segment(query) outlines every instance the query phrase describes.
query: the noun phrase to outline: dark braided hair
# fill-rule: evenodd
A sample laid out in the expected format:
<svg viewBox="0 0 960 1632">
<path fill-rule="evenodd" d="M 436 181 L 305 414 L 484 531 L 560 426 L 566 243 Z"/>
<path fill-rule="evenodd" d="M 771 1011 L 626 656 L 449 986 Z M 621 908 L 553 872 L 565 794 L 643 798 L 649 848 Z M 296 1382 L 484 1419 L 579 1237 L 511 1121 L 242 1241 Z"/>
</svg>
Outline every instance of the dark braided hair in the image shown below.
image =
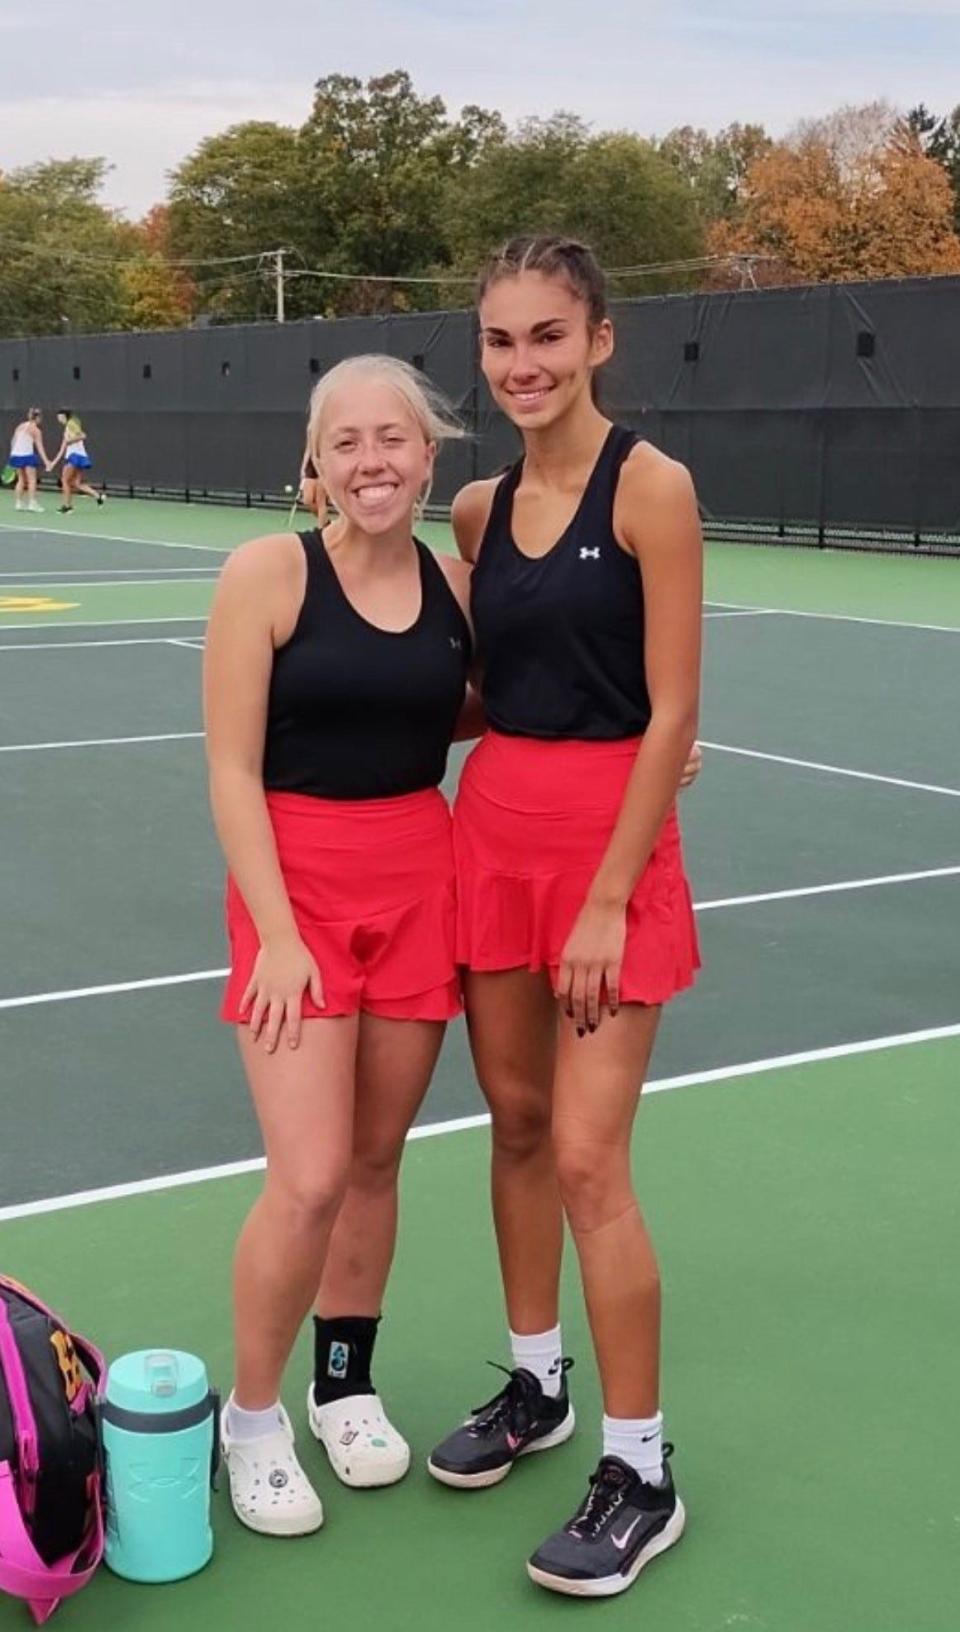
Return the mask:
<svg viewBox="0 0 960 1632">
<path fill-rule="evenodd" d="M 478 302 L 490 287 L 504 278 L 515 277 L 526 271 L 536 271 L 546 277 L 564 280 L 576 298 L 586 305 L 589 326 L 595 329 L 607 316 L 606 285 L 604 275 L 591 249 L 579 240 L 557 234 L 540 234 L 516 235 L 489 257 L 480 274 L 477 295 Z"/>
</svg>

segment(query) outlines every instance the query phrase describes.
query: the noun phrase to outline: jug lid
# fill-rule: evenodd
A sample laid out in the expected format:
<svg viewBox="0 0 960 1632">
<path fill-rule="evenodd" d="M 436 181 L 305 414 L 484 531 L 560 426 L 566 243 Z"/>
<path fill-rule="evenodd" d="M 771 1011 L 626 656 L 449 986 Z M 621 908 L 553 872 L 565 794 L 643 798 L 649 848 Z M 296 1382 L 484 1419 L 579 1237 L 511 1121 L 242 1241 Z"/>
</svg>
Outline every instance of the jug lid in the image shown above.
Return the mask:
<svg viewBox="0 0 960 1632">
<path fill-rule="evenodd" d="M 205 1364 L 197 1356 L 178 1350 L 155 1348 L 135 1351 L 119 1357 L 110 1364 L 106 1389 L 106 1398 L 115 1405 L 131 1411 L 160 1414 L 180 1410 L 203 1400 L 209 1390 Z"/>
</svg>

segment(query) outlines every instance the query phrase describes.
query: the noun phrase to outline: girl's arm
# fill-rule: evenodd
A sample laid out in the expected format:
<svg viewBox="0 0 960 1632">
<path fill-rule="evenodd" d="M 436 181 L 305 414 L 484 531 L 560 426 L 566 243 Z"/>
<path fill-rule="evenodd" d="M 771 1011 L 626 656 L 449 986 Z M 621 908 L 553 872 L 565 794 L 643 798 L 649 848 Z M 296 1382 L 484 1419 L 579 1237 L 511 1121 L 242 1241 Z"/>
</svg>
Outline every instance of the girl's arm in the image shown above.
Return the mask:
<svg viewBox="0 0 960 1632">
<path fill-rule="evenodd" d="M 204 663 L 204 706 L 211 806 L 216 829 L 228 866 L 257 928 L 261 949 L 243 1004 L 252 1003 L 250 1029 L 255 1038 L 266 1019 L 266 1049 L 272 1053 L 285 1020 L 289 1046 L 299 1045 L 302 993 L 308 985 L 315 1004 L 323 1006 L 322 982 L 316 964 L 300 938 L 280 868 L 264 791 L 262 771 L 268 697 L 278 619 L 282 621 L 285 593 L 293 588 L 298 557 L 292 551 L 282 554 L 290 539 L 275 536 L 251 541 L 229 558 L 219 581 L 208 626 Z"/>
<path fill-rule="evenodd" d="M 478 516 L 469 504 L 466 517 L 461 502 L 465 495 L 488 484 L 477 483 L 464 490 L 454 501 L 451 512 L 451 520 L 460 558 L 436 557 L 464 613 L 473 636 L 473 629 L 470 605 L 470 580 L 472 576 L 473 545 L 472 537 Z M 466 741 L 480 737 L 486 729 L 486 721 L 475 672 L 472 672 L 454 732 L 453 741 Z"/>
<path fill-rule="evenodd" d="M 42 431 L 38 425 L 34 423 L 31 428 L 31 434 L 35 449 L 39 454 L 44 464 L 45 468 L 48 472 L 52 467 L 52 462 L 49 458 L 46 452 Z"/>
<path fill-rule="evenodd" d="M 702 591 L 702 535 L 693 484 L 685 468 L 659 455 L 629 461 L 624 467 L 617 499 L 617 517 L 622 523 L 622 540 L 636 553 L 642 574 L 645 611 L 645 666 L 652 711 L 650 723 L 629 779 L 614 830 L 564 952 L 557 993 L 580 1030 L 599 1024 L 601 987 L 605 982 L 610 1013 L 615 1013 L 619 1002 L 619 977 L 625 940 L 627 903 L 649 859 L 662 824 L 675 797 L 696 733 L 699 694 Z"/>
</svg>

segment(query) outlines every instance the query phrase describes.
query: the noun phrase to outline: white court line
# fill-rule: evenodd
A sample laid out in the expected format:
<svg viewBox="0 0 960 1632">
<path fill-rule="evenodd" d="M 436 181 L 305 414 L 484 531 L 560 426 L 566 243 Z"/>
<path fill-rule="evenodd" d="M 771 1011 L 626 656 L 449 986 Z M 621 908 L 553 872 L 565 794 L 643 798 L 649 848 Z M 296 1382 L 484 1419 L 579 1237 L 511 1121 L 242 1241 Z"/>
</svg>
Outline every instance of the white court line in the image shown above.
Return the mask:
<svg viewBox="0 0 960 1632">
<path fill-rule="evenodd" d="M 103 569 L 103 577 L 90 577 L 96 569 L 65 569 L 60 574 L 52 571 L 33 572 L 27 569 L 17 571 L 0 572 L 0 581 L 28 585 L 38 580 L 52 581 L 51 587 L 99 587 L 104 584 L 134 584 L 141 583 L 154 584 L 175 582 L 185 578 L 216 573 L 218 569 L 212 565 L 208 567 L 185 567 L 165 569 L 155 568 Z M 162 576 L 148 578 L 139 576 L 151 571 Z M 106 577 L 108 572 L 122 574 L 119 578 Z"/>
<path fill-rule="evenodd" d="M 177 582 L 196 584 L 207 581 L 214 582 L 216 569 L 201 569 L 208 574 L 208 580 L 195 577 L 188 579 L 177 573 L 174 577 L 152 578 L 137 578 L 70 580 L 63 579 L 55 581 L 45 586 L 47 591 L 58 588 L 72 591 L 82 588 L 123 587 L 169 587 Z M 13 587 L 30 587 L 33 578 L 21 581 Z"/>
<path fill-rule="evenodd" d="M 947 866 L 938 868 L 802 887 L 705 901 L 694 904 L 694 911 L 700 913 L 734 907 L 854 891 L 933 879 L 960 876 L 960 866 Z"/>
<path fill-rule="evenodd" d="M 946 626 L 917 622 L 795 609 L 766 607 L 749 607 L 742 603 L 728 603 L 717 601 L 707 601 L 706 605 L 738 611 L 764 612 L 771 615 L 800 618 L 857 623 L 880 627 L 909 629 L 930 632 L 960 634 L 960 625 Z"/>
<path fill-rule="evenodd" d="M 185 622 L 206 623 L 208 616 L 204 613 L 190 616 L 164 616 L 128 619 L 105 619 L 68 621 L 64 620 L 45 622 L 26 622 L 22 617 L 19 622 L 7 623 L 0 623 L 0 630 L 15 630 L 19 631 L 54 628 L 63 630 L 68 628 L 75 629 L 94 627 L 104 627 L 154 625 Z"/>
<path fill-rule="evenodd" d="M 103 739 L 86 739 L 25 744 L 0 745 L 0 752 L 5 754 L 37 751 L 71 749 L 143 744 L 198 739 L 203 737 L 203 731 L 131 736 Z"/>
<path fill-rule="evenodd" d="M 919 782 L 781 755 L 753 750 L 737 746 L 706 741 L 698 738 L 700 747 L 744 757 L 787 765 L 855 779 L 960 798 L 960 788 L 956 788 Z"/>
<path fill-rule="evenodd" d="M 660 1079 L 654 1079 L 644 1087 L 645 1094 L 769 1073 L 794 1067 L 952 1038 L 960 1036 L 960 1024 L 830 1046 Z M 0 1208 L 0 1223 L 232 1177 L 262 1170 L 266 1163 L 262 1157 L 61 1195 Z M 410 1141 L 482 1127 L 489 1123 L 489 1115 L 481 1114 L 412 1128 L 407 1137 Z"/>
<path fill-rule="evenodd" d="M 759 608 L 749 608 L 713 611 L 704 611 L 703 619 L 737 618 L 781 615 L 775 609 Z"/>
<path fill-rule="evenodd" d="M 75 529 L 68 529 L 50 525 L 25 528 L 7 524 L 0 524 L 0 531 L 19 533 L 37 533 L 51 537 L 67 537 L 83 539 L 89 542 L 99 544 L 116 542 L 145 545 L 155 545 L 160 548 L 210 551 L 220 554 L 229 554 L 237 545 L 202 544 L 147 538 L 140 536 L 90 533 Z"/>
<path fill-rule="evenodd" d="M 202 639 L 192 640 L 188 638 L 179 639 L 175 638 L 168 638 L 166 644 L 202 652 L 205 648 L 205 643 Z"/>
<path fill-rule="evenodd" d="M 81 650 L 93 648 L 180 644 L 184 643 L 169 637 L 131 637 L 102 640 L 81 640 L 38 643 L 34 642 L 0 643 L 0 652 L 26 652 L 60 650 Z"/>
<path fill-rule="evenodd" d="M 750 894 L 695 903 L 694 911 L 698 913 L 758 904 L 785 899 L 792 899 L 880 887 L 951 876 L 960 876 L 960 865 L 926 870 L 768 892 Z M 63 1001 L 91 998 L 214 980 L 224 978 L 230 973 L 226 967 L 175 975 L 11 997 L 0 999 L 0 1010 L 30 1007 Z"/>
<path fill-rule="evenodd" d="M 228 976 L 229 970 L 225 968 L 189 972 L 177 975 L 147 978 L 133 981 L 50 992 L 0 999 L 0 1011 L 66 1001 L 119 994 L 209 981 Z"/>
</svg>

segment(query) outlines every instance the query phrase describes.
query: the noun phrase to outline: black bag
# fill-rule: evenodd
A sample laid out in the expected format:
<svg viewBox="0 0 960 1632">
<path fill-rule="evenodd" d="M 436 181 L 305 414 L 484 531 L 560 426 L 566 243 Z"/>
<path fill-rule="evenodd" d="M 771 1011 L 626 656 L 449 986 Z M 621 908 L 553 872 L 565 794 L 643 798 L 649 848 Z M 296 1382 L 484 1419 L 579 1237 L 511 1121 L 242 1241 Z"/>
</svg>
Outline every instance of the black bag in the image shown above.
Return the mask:
<svg viewBox="0 0 960 1632">
<path fill-rule="evenodd" d="M 106 1372 L 103 1359 L 96 1347 L 75 1334 L 38 1297 L 8 1277 L 0 1276 L 0 1589 L 26 1600 L 38 1625 L 48 1619 L 62 1598 L 73 1595 L 90 1580 L 103 1555 L 104 1524 L 97 1407 Z"/>
</svg>

